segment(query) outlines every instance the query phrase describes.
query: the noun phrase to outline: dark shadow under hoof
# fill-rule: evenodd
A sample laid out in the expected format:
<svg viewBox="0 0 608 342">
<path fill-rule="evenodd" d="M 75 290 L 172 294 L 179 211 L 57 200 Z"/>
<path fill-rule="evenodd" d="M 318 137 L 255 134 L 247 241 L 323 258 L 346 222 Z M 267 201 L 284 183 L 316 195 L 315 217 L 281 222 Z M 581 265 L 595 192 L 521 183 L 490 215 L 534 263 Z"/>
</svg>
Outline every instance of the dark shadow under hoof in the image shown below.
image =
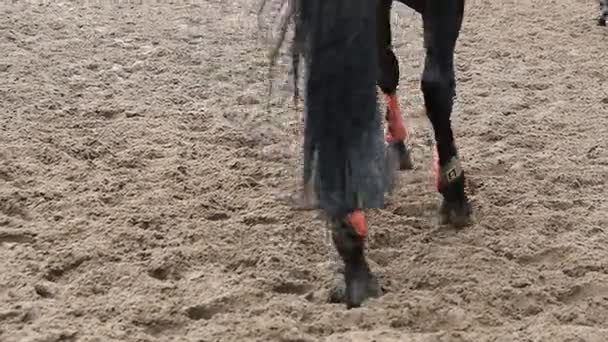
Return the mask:
<svg viewBox="0 0 608 342">
<path fill-rule="evenodd" d="M 331 303 L 345 303 L 348 309 L 358 307 L 360 307 L 363 302 L 369 298 L 377 298 L 381 296 L 383 292 L 377 279 L 373 273 L 362 270 L 353 273 L 350 277 L 345 276 L 345 278 L 352 278 L 344 282 L 337 283 L 330 291 L 328 301 Z"/>
<path fill-rule="evenodd" d="M 440 223 L 443 225 L 450 225 L 458 229 L 471 225 L 473 223 L 472 214 L 472 207 L 468 201 L 456 202 L 448 202 L 444 200 L 441 207 L 439 212 L 440 218 Z"/>
</svg>

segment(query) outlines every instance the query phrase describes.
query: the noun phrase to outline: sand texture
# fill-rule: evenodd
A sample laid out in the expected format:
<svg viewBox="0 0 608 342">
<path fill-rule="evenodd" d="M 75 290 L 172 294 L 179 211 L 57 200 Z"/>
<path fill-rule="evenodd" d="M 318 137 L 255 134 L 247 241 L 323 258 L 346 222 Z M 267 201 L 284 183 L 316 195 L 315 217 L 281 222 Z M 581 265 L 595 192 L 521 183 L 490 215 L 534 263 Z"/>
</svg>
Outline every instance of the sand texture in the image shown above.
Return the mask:
<svg viewBox="0 0 608 342">
<path fill-rule="evenodd" d="M 0 342 L 109 341 L 306 341 L 525 342 L 608 342 L 608 29 L 596 26 L 597 3 L 591 0 L 477 0 L 468 2 L 463 30 L 457 46 L 457 98 L 452 120 L 475 211 L 475 224 L 459 232 L 437 226 L 438 194 L 430 187 L 431 133 L 427 118 L 419 114 L 422 103 L 419 81 L 424 58 L 421 17 L 402 9 L 393 14 L 394 43 L 401 67 L 400 99 L 412 126 L 415 170 L 399 173 L 400 184 L 383 209 L 369 212 L 370 233 L 369 258 L 388 293 L 353 310 L 324 302 L 331 276 L 325 226 L 315 211 L 291 211 L 284 198 L 299 186 L 301 115 L 290 103 L 286 58 L 277 66 L 271 102 L 267 103 L 267 46 L 258 34 L 254 0 L 130 1 L 0 1 Z"/>
</svg>

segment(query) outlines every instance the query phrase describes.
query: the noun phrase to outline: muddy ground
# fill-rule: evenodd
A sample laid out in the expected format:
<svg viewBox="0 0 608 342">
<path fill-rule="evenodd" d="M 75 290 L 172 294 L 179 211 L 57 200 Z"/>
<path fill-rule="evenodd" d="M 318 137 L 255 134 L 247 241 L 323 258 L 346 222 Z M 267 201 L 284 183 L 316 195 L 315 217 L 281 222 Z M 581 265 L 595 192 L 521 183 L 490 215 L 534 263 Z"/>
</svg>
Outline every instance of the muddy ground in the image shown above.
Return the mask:
<svg viewBox="0 0 608 342">
<path fill-rule="evenodd" d="M 388 293 L 355 311 L 323 302 L 330 277 L 325 226 L 315 212 L 292 212 L 283 199 L 299 185 L 301 120 L 285 89 L 275 92 L 266 113 L 266 45 L 258 38 L 253 0 L 131 1 L 7 1 L 0 2 L 0 341 L 478 341 L 608 341 L 608 31 L 595 25 L 598 4 L 591 0 L 535 0 L 469 1 L 463 31 L 457 47 L 458 92 L 453 122 L 475 208 L 476 224 L 459 232 L 438 227 L 435 214 L 440 198 L 431 188 L 429 124 L 418 112 L 422 105 L 419 81 L 423 60 L 421 18 L 406 9 L 394 13 L 395 44 L 402 70 L 400 98 L 412 124 L 415 171 L 400 173 L 401 184 L 384 209 L 370 212 L 371 235 L 368 253 Z M 278 66 L 277 85 L 287 80 L 286 66 Z"/>
</svg>

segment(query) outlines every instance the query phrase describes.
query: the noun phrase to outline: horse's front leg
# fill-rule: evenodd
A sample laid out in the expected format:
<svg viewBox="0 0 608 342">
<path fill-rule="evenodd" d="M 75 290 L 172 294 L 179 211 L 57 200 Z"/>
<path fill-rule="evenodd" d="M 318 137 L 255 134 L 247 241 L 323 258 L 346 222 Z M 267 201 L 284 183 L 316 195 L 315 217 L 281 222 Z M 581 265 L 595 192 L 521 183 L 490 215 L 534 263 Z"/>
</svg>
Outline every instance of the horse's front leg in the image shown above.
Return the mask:
<svg viewBox="0 0 608 342">
<path fill-rule="evenodd" d="M 399 81 L 399 64 L 391 45 L 392 41 L 390 21 L 390 14 L 393 0 L 378 0 L 377 5 L 377 15 L 376 19 L 377 33 L 378 59 L 380 74 L 377 84 L 385 96 L 387 105 L 386 114 L 387 127 L 386 138 L 388 145 L 387 152 L 389 153 L 387 157 L 388 163 L 398 164 L 399 170 L 408 170 L 413 168 L 410 152 L 404 141 L 408 138 L 408 132 L 404 123 L 397 96 L 397 89 Z M 392 172 L 392 165 L 387 165 L 387 172 Z"/>
<path fill-rule="evenodd" d="M 438 160 L 435 160 L 437 171 L 436 178 L 438 191 L 443 195 L 443 201 L 440 212 L 443 224 L 451 223 L 456 226 L 463 226 L 470 223 L 471 207 L 465 192 L 465 173 L 460 163 L 454 139 L 450 121 L 455 93 L 454 51 L 456 42 L 461 28 L 464 10 L 464 0 L 427 0 L 426 6 L 423 17 L 424 33 L 424 40 L 426 51 L 426 58 L 421 83 L 427 114 L 433 127 L 437 148 Z"/>
</svg>

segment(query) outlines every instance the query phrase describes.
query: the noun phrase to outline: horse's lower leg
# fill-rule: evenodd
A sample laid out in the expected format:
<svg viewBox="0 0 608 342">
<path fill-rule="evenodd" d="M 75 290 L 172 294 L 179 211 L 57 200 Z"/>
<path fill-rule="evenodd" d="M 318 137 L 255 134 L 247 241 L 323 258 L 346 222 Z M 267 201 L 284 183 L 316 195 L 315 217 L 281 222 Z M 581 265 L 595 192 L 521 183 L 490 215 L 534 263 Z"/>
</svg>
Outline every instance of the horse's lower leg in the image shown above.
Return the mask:
<svg viewBox="0 0 608 342">
<path fill-rule="evenodd" d="M 390 14 L 392 4 L 392 0 L 378 0 L 377 11 L 377 29 L 378 59 L 380 74 L 377 84 L 385 95 L 387 104 L 386 115 L 387 126 L 386 139 L 389 145 L 389 151 L 395 154 L 398 159 L 399 169 L 403 170 L 412 169 L 413 165 L 409 152 L 404 142 L 408 137 L 408 133 L 404 124 L 397 96 L 397 90 L 399 79 L 399 66 L 397 58 L 392 50 L 391 43 L 392 39 L 391 35 Z"/>
<path fill-rule="evenodd" d="M 438 190 L 443 196 L 443 202 L 440 211 L 443 223 L 450 223 L 457 226 L 466 225 L 469 221 L 471 208 L 465 192 L 465 175 L 459 161 L 450 121 L 455 93 L 454 52 L 456 41 L 458 37 L 462 22 L 464 9 L 464 0 L 428 0 L 423 17 L 424 23 L 424 34 L 426 53 L 425 65 L 422 77 L 421 86 L 423 92 L 427 114 L 432 124 L 437 145 L 438 163 Z"/>
<path fill-rule="evenodd" d="M 367 224 L 361 210 L 355 210 L 345 216 L 333 218 L 332 227 L 332 238 L 335 246 L 340 256 L 344 263 L 344 288 L 335 289 L 329 301 L 346 303 L 348 308 L 358 307 L 368 298 L 381 296 L 381 290 L 378 282 L 375 276 L 370 269 L 364 253 L 365 245 L 365 241 L 367 234 Z"/>
<path fill-rule="evenodd" d="M 608 0 L 600 0 L 600 16 L 598 20 L 598 24 L 601 26 L 606 26 L 606 23 L 608 19 Z"/>
</svg>

